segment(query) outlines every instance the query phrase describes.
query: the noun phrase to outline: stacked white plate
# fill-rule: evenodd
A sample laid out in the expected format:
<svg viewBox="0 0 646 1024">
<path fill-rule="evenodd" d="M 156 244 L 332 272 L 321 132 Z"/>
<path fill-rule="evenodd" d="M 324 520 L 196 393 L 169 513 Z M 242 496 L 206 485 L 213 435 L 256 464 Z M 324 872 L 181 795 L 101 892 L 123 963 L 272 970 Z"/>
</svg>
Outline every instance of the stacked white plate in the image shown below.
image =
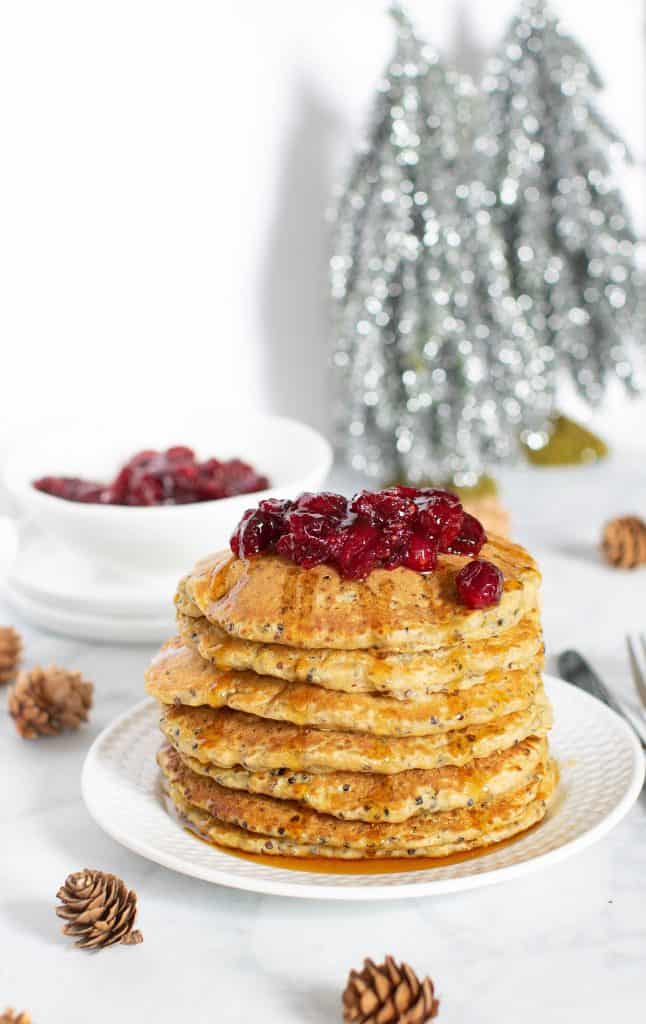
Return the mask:
<svg viewBox="0 0 646 1024">
<path fill-rule="evenodd" d="M 89 640 L 123 643 L 160 642 L 173 632 L 173 597 L 177 581 L 175 577 L 154 576 L 141 577 L 100 569 L 92 563 L 33 529 L 23 533 L 18 549 L 11 554 L 8 545 L 3 545 L 4 596 L 20 615 L 33 624 L 52 632 Z"/>
</svg>

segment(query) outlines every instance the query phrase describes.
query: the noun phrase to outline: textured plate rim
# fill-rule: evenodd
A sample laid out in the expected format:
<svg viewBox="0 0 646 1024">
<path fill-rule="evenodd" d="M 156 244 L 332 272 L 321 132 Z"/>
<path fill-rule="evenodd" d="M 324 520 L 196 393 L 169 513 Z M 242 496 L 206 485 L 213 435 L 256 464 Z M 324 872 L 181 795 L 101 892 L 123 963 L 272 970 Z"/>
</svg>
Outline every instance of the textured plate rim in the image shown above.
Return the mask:
<svg viewBox="0 0 646 1024">
<path fill-rule="evenodd" d="M 238 875 L 224 867 L 200 865 L 141 839 L 133 828 L 126 830 L 112 820 L 95 793 L 93 775 L 99 764 L 103 747 L 130 719 L 155 703 L 148 697 L 114 719 L 95 739 L 86 756 L 81 774 L 81 792 L 88 812 L 101 829 L 126 848 L 151 861 L 176 872 L 226 887 L 267 894 L 309 899 L 370 901 L 408 898 L 462 891 L 494 884 L 522 876 L 564 860 L 600 840 L 620 822 L 635 803 L 644 783 L 646 761 L 641 746 L 631 728 L 614 712 L 589 695 L 555 676 L 545 675 L 545 684 L 551 689 L 566 688 L 583 702 L 592 701 L 609 719 L 622 736 L 631 755 L 632 771 L 630 781 L 617 804 L 593 826 L 553 849 L 518 862 L 454 878 L 428 879 L 423 869 L 414 881 L 397 882 L 395 874 L 383 875 L 389 880 L 387 884 L 374 884 L 379 875 L 358 876 L 344 875 L 344 885 L 321 884 L 317 872 L 294 872 L 295 882 L 273 879 L 265 873 L 275 870 L 270 866 L 259 865 L 256 876 Z M 180 827 L 168 816 L 168 828 L 174 830 Z M 347 879 L 356 877 L 356 884 L 348 884 Z M 220 856 L 227 858 L 226 852 L 215 851 Z M 363 878 L 370 879 L 370 884 L 364 885 Z"/>
</svg>

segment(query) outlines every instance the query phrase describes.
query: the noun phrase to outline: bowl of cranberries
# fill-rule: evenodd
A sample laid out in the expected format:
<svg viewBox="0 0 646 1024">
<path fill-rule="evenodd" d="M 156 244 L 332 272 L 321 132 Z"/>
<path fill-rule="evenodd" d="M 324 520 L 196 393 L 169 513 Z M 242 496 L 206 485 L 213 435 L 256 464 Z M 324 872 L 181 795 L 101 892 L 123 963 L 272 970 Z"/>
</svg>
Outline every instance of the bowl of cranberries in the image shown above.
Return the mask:
<svg viewBox="0 0 646 1024">
<path fill-rule="evenodd" d="M 4 482 L 18 517 L 81 555 L 115 571 L 175 576 L 187 571 L 198 558 L 227 544 L 232 527 L 251 502 L 284 499 L 304 489 L 320 487 L 330 468 L 332 457 L 329 443 L 309 426 L 281 417 L 219 410 L 129 425 L 125 416 L 118 426 L 97 424 L 51 425 L 16 443 L 4 463 Z"/>
</svg>

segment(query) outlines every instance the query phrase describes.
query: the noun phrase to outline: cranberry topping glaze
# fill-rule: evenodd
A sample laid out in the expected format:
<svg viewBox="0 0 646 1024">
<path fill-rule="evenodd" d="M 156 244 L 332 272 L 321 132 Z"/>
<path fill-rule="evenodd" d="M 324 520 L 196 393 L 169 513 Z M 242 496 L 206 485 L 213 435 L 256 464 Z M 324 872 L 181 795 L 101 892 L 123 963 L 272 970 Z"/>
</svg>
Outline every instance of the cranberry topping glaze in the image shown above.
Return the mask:
<svg viewBox="0 0 646 1024">
<path fill-rule="evenodd" d="M 476 556 L 486 541 L 486 534 L 480 522 L 464 511 L 457 496 L 447 490 L 396 486 L 376 492 L 361 491 L 351 499 L 329 492 L 303 494 L 294 501 L 268 499 L 246 512 L 230 539 L 231 549 L 241 559 L 275 551 L 306 569 L 325 563 L 334 566 L 343 578 L 364 579 L 374 568 L 393 569 L 401 566 L 419 572 L 433 572 L 440 553 Z M 461 599 L 470 607 L 482 607 L 500 600 L 501 585 L 495 593 L 489 584 L 479 590 L 477 581 L 466 587 L 467 601 L 458 588 Z M 477 591 L 481 604 L 471 604 Z"/>
<path fill-rule="evenodd" d="M 111 483 L 103 484 L 72 477 L 46 476 L 34 481 L 33 487 L 51 495 L 77 502 L 135 506 L 174 505 L 206 501 L 264 490 L 270 485 L 268 479 L 258 473 L 248 464 L 238 459 L 223 461 L 213 458 L 198 463 L 193 449 L 183 446 L 174 446 L 165 451 L 145 450 L 134 455 L 119 471 Z"/>
</svg>

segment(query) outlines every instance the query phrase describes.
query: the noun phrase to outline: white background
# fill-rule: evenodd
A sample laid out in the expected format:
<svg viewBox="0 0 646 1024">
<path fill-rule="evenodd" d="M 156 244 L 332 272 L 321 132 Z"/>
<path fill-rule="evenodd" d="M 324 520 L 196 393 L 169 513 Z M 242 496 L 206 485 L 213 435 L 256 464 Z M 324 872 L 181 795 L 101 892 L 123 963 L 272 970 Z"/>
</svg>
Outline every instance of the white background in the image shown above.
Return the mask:
<svg viewBox="0 0 646 1024">
<path fill-rule="evenodd" d="M 176 418 L 181 442 L 181 412 L 191 405 L 250 406 L 283 412 L 326 426 L 326 207 L 332 186 L 349 157 L 393 39 L 385 4 L 376 0 L 297 0 L 221 2 L 118 0 L 18 0 L 0 8 L 0 132 L 4 150 L 0 170 L 0 335 L 3 352 L 2 423 L 10 435 L 19 423 L 55 412 L 98 412 L 108 422 L 125 406 L 163 405 Z M 609 84 L 602 103 L 642 161 L 645 147 L 644 20 L 641 0 L 607 4 L 560 0 L 558 10 L 591 51 Z M 428 38 L 462 69 L 478 72 L 484 55 L 500 37 L 514 5 L 510 0 L 410 0 L 409 9 Z M 638 168 L 625 179 L 640 225 L 646 225 L 642 171 Z M 634 431 L 640 411 L 603 426 Z"/>
</svg>

